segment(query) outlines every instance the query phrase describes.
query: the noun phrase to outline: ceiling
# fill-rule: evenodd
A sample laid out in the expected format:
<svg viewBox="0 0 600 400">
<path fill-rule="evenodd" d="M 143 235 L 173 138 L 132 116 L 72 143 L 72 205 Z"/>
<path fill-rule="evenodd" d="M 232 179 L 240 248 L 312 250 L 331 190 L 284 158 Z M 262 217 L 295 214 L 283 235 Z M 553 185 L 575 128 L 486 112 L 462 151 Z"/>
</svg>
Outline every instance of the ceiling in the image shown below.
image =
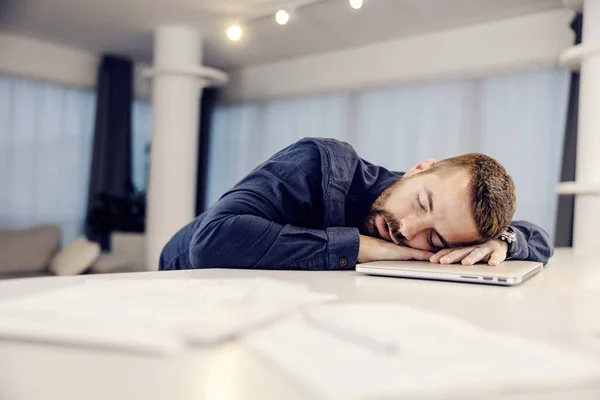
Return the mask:
<svg viewBox="0 0 600 400">
<path fill-rule="evenodd" d="M 82 0 L 0 0 L 0 31 L 47 40 L 94 52 L 112 52 L 130 56 L 139 61 L 150 62 L 152 57 L 152 28 L 161 24 L 184 24 L 201 30 L 205 38 L 204 64 L 226 69 L 278 60 L 296 56 L 348 48 L 457 26 L 537 12 L 561 7 L 561 0 L 366 0 L 363 9 L 353 11 L 346 0 Z M 285 27 L 277 25 L 272 16 L 275 10 L 290 3 L 305 4 L 296 10 L 294 17 Z M 226 26 L 237 19 L 245 20 L 243 40 L 237 42 L 228 41 L 225 34 Z"/>
</svg>

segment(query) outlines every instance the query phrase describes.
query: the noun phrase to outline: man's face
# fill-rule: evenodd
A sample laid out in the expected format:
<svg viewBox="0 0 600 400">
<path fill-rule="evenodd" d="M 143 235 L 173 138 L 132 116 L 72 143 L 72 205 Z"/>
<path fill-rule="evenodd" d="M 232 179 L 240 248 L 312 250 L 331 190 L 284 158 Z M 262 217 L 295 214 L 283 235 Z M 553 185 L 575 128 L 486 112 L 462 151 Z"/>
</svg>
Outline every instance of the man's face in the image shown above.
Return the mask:
<svg viewBox="0 0 600 400">
<path fill-rule="evenodd" d="M 466 171 L 460 170 L 444 172 L 421 173 L 433 165 L 434 160 L 429 160 L 414 167 L 398 182 L 386 190 L 375 202 L 365 220 L 362 231 L 368 235 L 414 248 L 432 251 L 478 241 L 481 239 L 471 212 L 471 198 L 468 187 L 469 177 Z"/>
</svg>

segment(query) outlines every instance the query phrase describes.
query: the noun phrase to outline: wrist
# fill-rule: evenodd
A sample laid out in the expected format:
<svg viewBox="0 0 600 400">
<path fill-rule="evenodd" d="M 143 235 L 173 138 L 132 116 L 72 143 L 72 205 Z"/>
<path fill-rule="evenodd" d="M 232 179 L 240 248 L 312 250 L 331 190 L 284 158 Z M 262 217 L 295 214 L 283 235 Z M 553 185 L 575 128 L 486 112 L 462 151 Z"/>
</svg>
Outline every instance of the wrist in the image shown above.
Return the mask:
<svg viewBox="0 0 600 400">
<path fill-rule="evenodd" d="M 502 244 L 507 256 L 507 258 L 511 256 L 514 250 L 516 239 L 516 233 L 509 227 L 503 232 L 501 234 L 497 239 Z"/>
<path fill-rule="evenodd" d="M 361 263 L 376 261 L 381 259 L 382 244 L 387 244 L 383 240 L 368 236 L 364 235 L 359 235 L 359 241 L 358 262 Z"/>
<path fill-rule="evenodd" d="M 499 239 L 495 239 L 495 240 L 501 248 L 505 253 L 508 253 L 509 246 L 507 242 L 504 241 Z"/>
<path fill-rule="evenodd" d="M 369 249 L 370 243 L 370 237 L 364 235 L 360 235 L 359 238 L 359 247 L 358 256 L 357 258 L 359 263 L 363 263 L 373 261 L 370 257 L 370 253 Z"/>
</svg>

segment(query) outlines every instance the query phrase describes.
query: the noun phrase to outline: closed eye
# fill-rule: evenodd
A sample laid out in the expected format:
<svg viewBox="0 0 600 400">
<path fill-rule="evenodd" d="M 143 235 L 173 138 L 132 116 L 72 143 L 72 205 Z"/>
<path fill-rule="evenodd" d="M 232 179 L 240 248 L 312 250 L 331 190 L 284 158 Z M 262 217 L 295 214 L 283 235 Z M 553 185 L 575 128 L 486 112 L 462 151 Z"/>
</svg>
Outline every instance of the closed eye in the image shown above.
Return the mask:
<svg viewBox="0 0 600 400">
<path fill-rule="evenodd" d="M 417 193 L 416 200 L 418 205 L 422 212 L 426 212 L 426 209 L 422 202 L 421 202 L 418 194 Z"/>
<path fill-rule="evenodd" d="M 440 247 L 435 245 L 433 241 L 433 230 L 431 229 L 429 229 L 427 233 L 427 238 L 428 242 L 432 249 L 432 251 L 436 252 L 442 249 Z"/>
</svg>

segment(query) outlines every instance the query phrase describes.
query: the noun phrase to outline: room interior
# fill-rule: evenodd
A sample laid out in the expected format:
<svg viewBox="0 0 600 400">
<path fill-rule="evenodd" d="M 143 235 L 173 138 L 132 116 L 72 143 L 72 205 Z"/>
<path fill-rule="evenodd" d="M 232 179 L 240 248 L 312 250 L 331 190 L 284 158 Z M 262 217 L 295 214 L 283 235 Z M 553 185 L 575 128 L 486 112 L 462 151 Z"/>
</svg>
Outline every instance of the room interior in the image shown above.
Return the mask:
<svg viewBox="0 0 600 400">
<path fill-rule="evenodd" d="M 600 218 L 598 179 L 600 62 L 600 0 L 134 0 L 130 1 L 10 0 L 0 5 L 0 399 L 231 399 L 382 398 L 597 399 L 600 395 L 600 273 L 595 256 L 595 231 Z M 352 269 L 311 271 L 214 268 L 158 272 L 162 246 L 184 225 L 213 206 L 225 192 L 274 153 L 305 137 L 334 138 L 351 144 L 364 159 L 395 171 L 405 171 L 420 161 L 480 151 L 497 159 L 514 179 L 518 200 L 514 220 L 530 220 L 548 233 L 557 249 L 549 263 L 519 287 L 371 276 Z"/>
<path fill-rule="evenodd" d="M 515 219 L 527 219 L 543 227 L 560 246 L 572 246 L 574 209 L 574 186 L 562 186 L 563 195 L 556 194 L 559 181 L 574 181 L 576 130 L 566 124 L 577 110 L 569 96 L 576 78 L 560 65 L 560 58 L 575 42 L 575 12 L 582 3 L 547 0 L 509 1 L 370 1 L 353 5 L 343 1 L 224 1 L 131 3 L 112 2 L 83 5 L 69 0 L 27 1 L 5 3 L 0 35 L 3 108 L 4 158 L 1 229 L 14 232 L 6 249 L 38 245 L 43 258 L 27 266 L 14 250 L 2 273 L 17 276 L 57 273 L 52 259 L 60 249 L 68 250 L 57 264 L 73 264 L 72 259 L 86 260 L 59 273 L 72 274 L 94 271 L 156 270 L 161 248 L 179 228 L 213 204 L 229 188 L 272 153 L 306 136 L 332 137 L 352 143 L 366 159 L 402 172 L 421 159 L 442 158 L 472 151 L 482 151 L 500 160 L 516 181 L 519 203 Z M 232 27 L 240 30 L 241 40 L 231 40 L 228 36 Z M 285 11 L 289 21 L 280 26 L 277 11 Z M 102 133 L 101 123 L 120 127 Z M 82 236 L 92 237 L 91 228 L 101 232 L 88 243 Z M 150 155 L 155 166 L 150 175 Z"/>
</svg>

